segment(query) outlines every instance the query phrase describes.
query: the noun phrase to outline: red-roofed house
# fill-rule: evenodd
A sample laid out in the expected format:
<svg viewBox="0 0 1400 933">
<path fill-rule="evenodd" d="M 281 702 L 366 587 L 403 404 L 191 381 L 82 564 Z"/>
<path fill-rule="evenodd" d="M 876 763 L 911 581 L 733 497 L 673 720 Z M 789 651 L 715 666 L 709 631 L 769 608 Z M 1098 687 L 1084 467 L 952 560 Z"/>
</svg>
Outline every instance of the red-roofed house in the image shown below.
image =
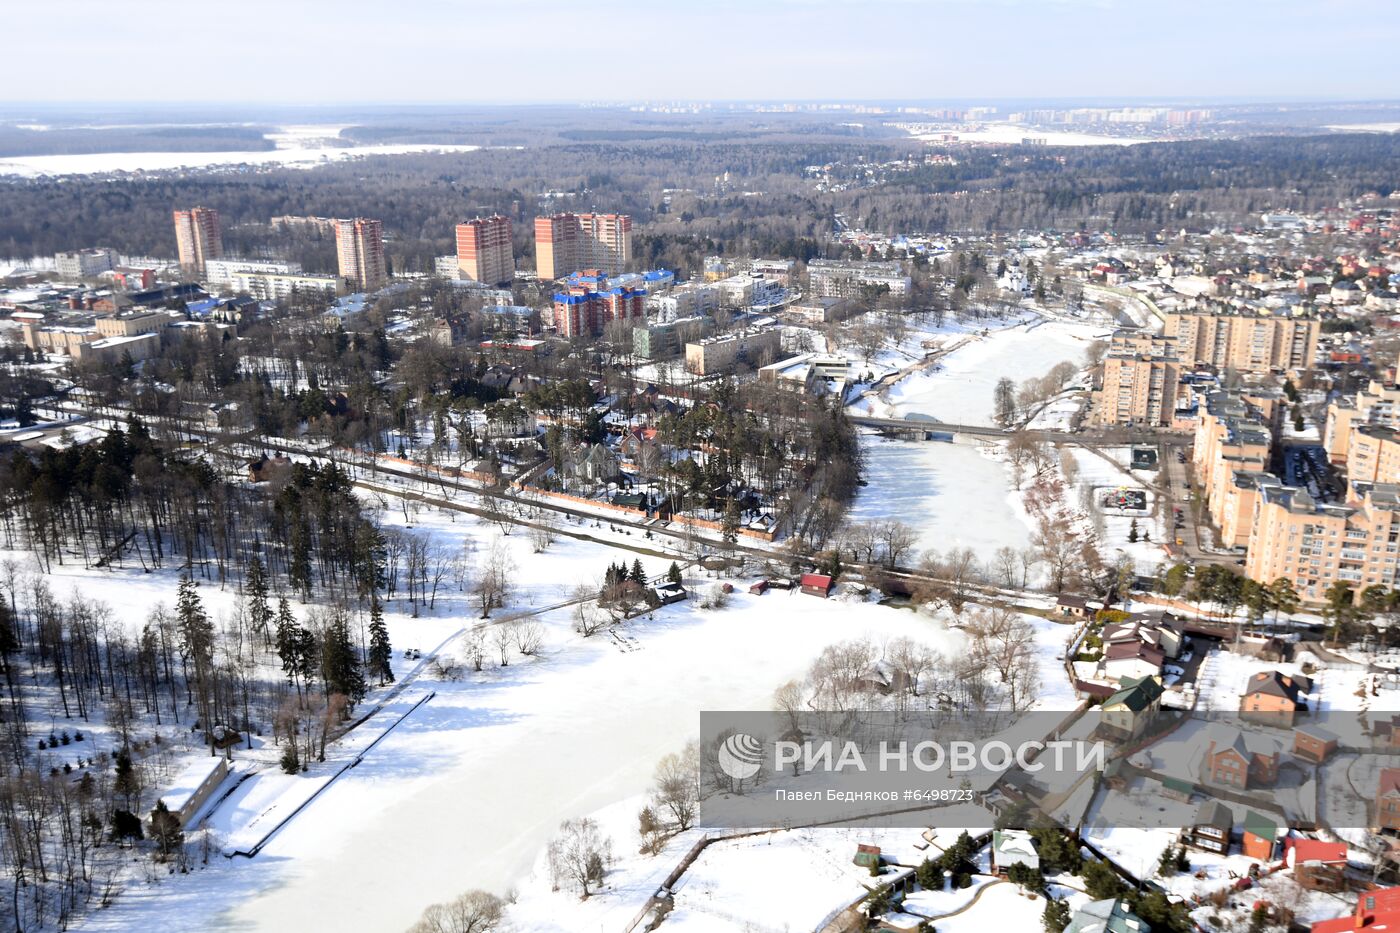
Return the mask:
<svg viewBox="0 0 1400 933">
<path fill-rule="evenodd" d="M 831 576 L 813 573 L 804 573 L 800 579 L 800 589 L 804 594 L 818 596 L 822 598 L 828 598 L 834 586 L 834 582 Z"/>
<path fill-rule="evenodd" d="M 1346 843 L 1307 839 L 1296 839 L 1291 837 L 1285 840 L 1285 861 L 1293 868 L 1295 881 L 1305 889 L 1329 892 L 1336 892 L 1344 889 L 1348 850 Z"/>
</svg>

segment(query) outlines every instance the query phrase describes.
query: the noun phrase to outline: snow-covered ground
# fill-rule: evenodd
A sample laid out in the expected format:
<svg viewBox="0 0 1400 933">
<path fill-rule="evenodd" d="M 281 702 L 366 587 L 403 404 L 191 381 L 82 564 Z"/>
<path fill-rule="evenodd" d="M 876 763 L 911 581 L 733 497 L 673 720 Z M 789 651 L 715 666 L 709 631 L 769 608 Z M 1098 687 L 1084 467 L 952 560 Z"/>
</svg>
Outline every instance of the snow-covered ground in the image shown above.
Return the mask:
<svg viewBox="0 0 1400 933">
<path fill-rule="evenodd" d="M 1373 123 L 1345 124 L 1329 125 L 1325 128 L 1347 132 L 1362 132 L 1391 133 L 1400 132 L 1400 122 L 1375 122 Z"/>
<path fill-rule="evenodd" d="M 151 885 L 131 884 L 111 908 L 84 917 L 84 929 L 330 928 L 403 929 L 425 906 L 476 886 L 503 893 L 519 885 L 561 820 L 586 814 L 646 791 L 656 761 L 698 733 L 698 713 L 705 709 L 769 708 L 774 687 L 803 671 L 820 649 L 835 641 L 868 634 L 878 643 L 903 633 L 947 652 L 960 637 L 925 615 L 839 598 L 825 602 L 793 592 L 751 596 L 741 590 L 729 608 L 708 613 L 684 603 L 627 624 L 621 639 L 602 634 L 583 641 L 572 630 L 571 610 L 562 607 L 536 616 L 547 629 L 545 653 L 451 683 L 422 677 L 381 715 L 396 717 L 428 690 L 437 694 L 330 786 L 251 860 L 218 858 L 195 874 Z M 598 543 L 561 539 L 544 554 L 533 554 L 524 534 L 505 539 L 518 564 L 519 593 L 507 610 L 552 605 L 582 580 L 596 580 L 609 561 L 636 556 Z M 119 622 L 136 626 L 155 601 L 173 601 L 173 574 L 62 572 L 51 580 L 59 596 L 75 585 L 112 603 Z M 316 776 L 297 778 L 266 774 L 237 794 L 213 821 L 223 843 L 252 838 L 269 807 L 284 804 L 286 793 L 303 800 Z M 388 618 L 400 678 L 415 664 L 400 657 L 406 645 L 428 651 L 475 618 L 465 598 L 449 594 L 434 613 L 415 620 L 395 606 Z M 488 524 L 427 509 L 406 517 L 390 508 L 380 518 L 387 524 L 430 529 L 441 544 L 454 548 L 468 535 L 486 549 L 499 532 Z M 228 610 L 232 596 L 208 585 L 200 589 L 214 614 Z M 642 558 L 648 574 L 661 573 L 668 560 Z M 461 645 L 448 645 L 447 652 L 463 657 Z"/>
<path fill-rule="evenodd" d="M 993 425 L 993 389 L 1000 378 L 1007 377 L 1019 382 L 1043 375 L 1063 360 L 1081 366 L 1087 346 L 1103 331 L 1093 327 L 1054 320 L 1036 320 L 1029 324 L 990 332 L 986 337 L 970 341 L 948 355 L 935 367 L 910 374 L 876 398 L 867 399 L 866 406 L 870 415 L 900 419 L 919 416 L 968 425 Z"/>
<path fill-rule="evenodd" d="M 976 447 L 937 442 L 895 440 L 868 433 L 862 436 L 867 486 L 860 489 L 849 513 L 854 522 L 893 517 L 915 528 L 919 534 L 917 546 L 923 551 L 945 552 L 955 547 L 970 546 L 985 563 L 1000 546 L 1028 547 L 1032 533 L 1019 512 L 1008 501 L 1012 493 L 1007 465 L 982 455 Z"/>
<path fill-rule="evenodd" d="M 1132 448 L 1102 448 L 1097 451 L 1078 447 L 1069 448 L 1077 470 L 1077 484 L 1093 489 L 1096 506 L 1102 495 L 1118 488 L 1143 490 L 1147 498 L 1147 509 L 1142 512 L 1097 508 L 1102 520 L 1103 530 L 1100 540 L 1100 552 L 1111 562 L 1121 553 L 1131 557 L 1139 574 L 1149 575 L 1167 558 L 1162 546 L 1168 539 L 1166 520 L 1155 508 L 1155 494 L 1148 485 L 1156 480 L 1155 472 L 1129 469 Z M 1135 522 L 1138 541 L 1129 541 Z M 1079 505 L 1077 491 L 1072 497 L 1072 504 Z"/>
</svg>

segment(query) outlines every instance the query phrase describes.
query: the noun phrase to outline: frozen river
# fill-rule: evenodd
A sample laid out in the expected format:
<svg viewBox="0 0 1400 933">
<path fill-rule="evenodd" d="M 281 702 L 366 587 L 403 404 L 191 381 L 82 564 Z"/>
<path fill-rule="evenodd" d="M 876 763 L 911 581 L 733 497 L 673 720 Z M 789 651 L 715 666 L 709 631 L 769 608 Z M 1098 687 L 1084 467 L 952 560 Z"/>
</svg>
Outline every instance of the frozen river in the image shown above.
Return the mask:
<svg viewBox="0 0 1400 933">
<path fill-rule="evenodd" d="M 863 439 L 866 486 L 861 489 L 851 509 L 851 520 L 866 521 L 881 518 L 897 518 L 919 531 L 919 550 L 945 552 L 954 547 L 970 546 L 984 562 L 1003 544 L 1022 549 L 1030 544 L 1030 529 L 1009 500 L 1012 492 L 1006 464 L 984 456 L 975 447 L 939 442 L 892 440 L 871 433 Z"/>
<path fill-rule="evenodd" d="M 1063 360 L 1082 367 L 1088 345 L 1103 335 L 1103 329 L 1080 324 L 1052 321 L 1032 323 L 996 331 L 953 352 L 936 367 L 911 374 L 892 386 L 883 398 L 869 400 L 866 406 L 872 415 L 897 418 L 920 415 L 954 423 L 988 425 L 993 423 L 993 394 L 996 383 L 1004 376 L 1019 382 L 1043 375 Z"/>
</svg>

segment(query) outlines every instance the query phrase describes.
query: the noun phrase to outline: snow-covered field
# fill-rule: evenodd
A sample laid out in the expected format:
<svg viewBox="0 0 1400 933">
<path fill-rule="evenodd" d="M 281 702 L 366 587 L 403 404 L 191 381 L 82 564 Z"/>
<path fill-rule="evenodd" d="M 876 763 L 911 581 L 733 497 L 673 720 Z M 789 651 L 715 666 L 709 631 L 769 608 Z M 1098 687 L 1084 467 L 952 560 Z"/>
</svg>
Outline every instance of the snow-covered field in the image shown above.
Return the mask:
<svg viewBox="0 0 1400 933">
<path fill-rule="evenodd" d="M 1105 448 L 1098 451 L 1075 447 L 1070 449 L 1078 472 L 1077 483 L 1094 488 L 1096 501 L 1100 493 L 1121 487 L 1144 490 L 1147 497 L 1147 510 L 1141 513 L 1099 509 L 1103 524 L 1100 551 L 1111 561 L 1121 553 L 1131 557 L 1138 572 L 1145 575 L 1150 574 L 1167 558 L 1162 546 L 1168 536 L 1165 516 L 1155 511 L 1155 494 L 1149 486 L 1157 477 L 1152 471 L 1128 470 L 1131 454 L 1131 448 Z M 1138 533 L 1138 541 L 1129 541 L 1135 521 Z"/>
<path fill-rule="evenodd" d="M 895 517 L 919 531 L 918 547 L 923 551 L 945 552 L 956 547 L 971 547 L 984 562 L 1001 546 L 1023 548 L 1030 544 L 1031 530 L 1010 503 L 1011 487 L 1006 464 L 982 455 L 975 447 L 936 442 L 892 440 L 871 433 L 863 435 L 867 487 L 861 487 L 849 513 L 853 522 Z"/>
<path fill-rule="evenodd" d="M 1347 132 L 1365 132 L 1388 133 L 1400 132 L 1400 122 L 1375 122 L 1373 123 L 1345 124 L 1329 125 L 1325 128 Z"/>
<path fill-rule="evenodd" d="M 1089 326 L 1058 321 L 1037 322 L 1027 325 L 993 331 L 986 337 L 967 343 L 944 358 L 937 367 L 912 373 L 892 386 L 881 398 L 868 400 L 868 410 L 871 415 L 900 419 L 921 415 L 938 420 L 971 425 L 993 425 L 993 391 L 997 381 L 1005 376 L 1018 382 L 1043 375 L 1062 360 L 1081 365 L 1088 345 L 1103 331 Z"/>
</svg>

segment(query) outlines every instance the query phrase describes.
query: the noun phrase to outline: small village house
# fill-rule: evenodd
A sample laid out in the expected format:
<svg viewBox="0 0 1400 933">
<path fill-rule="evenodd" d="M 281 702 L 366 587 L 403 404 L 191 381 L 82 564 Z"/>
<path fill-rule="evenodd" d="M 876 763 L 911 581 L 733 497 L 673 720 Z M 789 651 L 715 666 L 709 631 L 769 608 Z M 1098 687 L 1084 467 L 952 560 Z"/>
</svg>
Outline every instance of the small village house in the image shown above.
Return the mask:
<svg viewBox="0 0 1400 933">
<path fill-rule="evenodd" d="M 834 586 L 833 578 L 828 575 L 813 573 L 806 573 L 801 576 L 799 584 L 802 593 L 828 599 Z"/>
</svg>

